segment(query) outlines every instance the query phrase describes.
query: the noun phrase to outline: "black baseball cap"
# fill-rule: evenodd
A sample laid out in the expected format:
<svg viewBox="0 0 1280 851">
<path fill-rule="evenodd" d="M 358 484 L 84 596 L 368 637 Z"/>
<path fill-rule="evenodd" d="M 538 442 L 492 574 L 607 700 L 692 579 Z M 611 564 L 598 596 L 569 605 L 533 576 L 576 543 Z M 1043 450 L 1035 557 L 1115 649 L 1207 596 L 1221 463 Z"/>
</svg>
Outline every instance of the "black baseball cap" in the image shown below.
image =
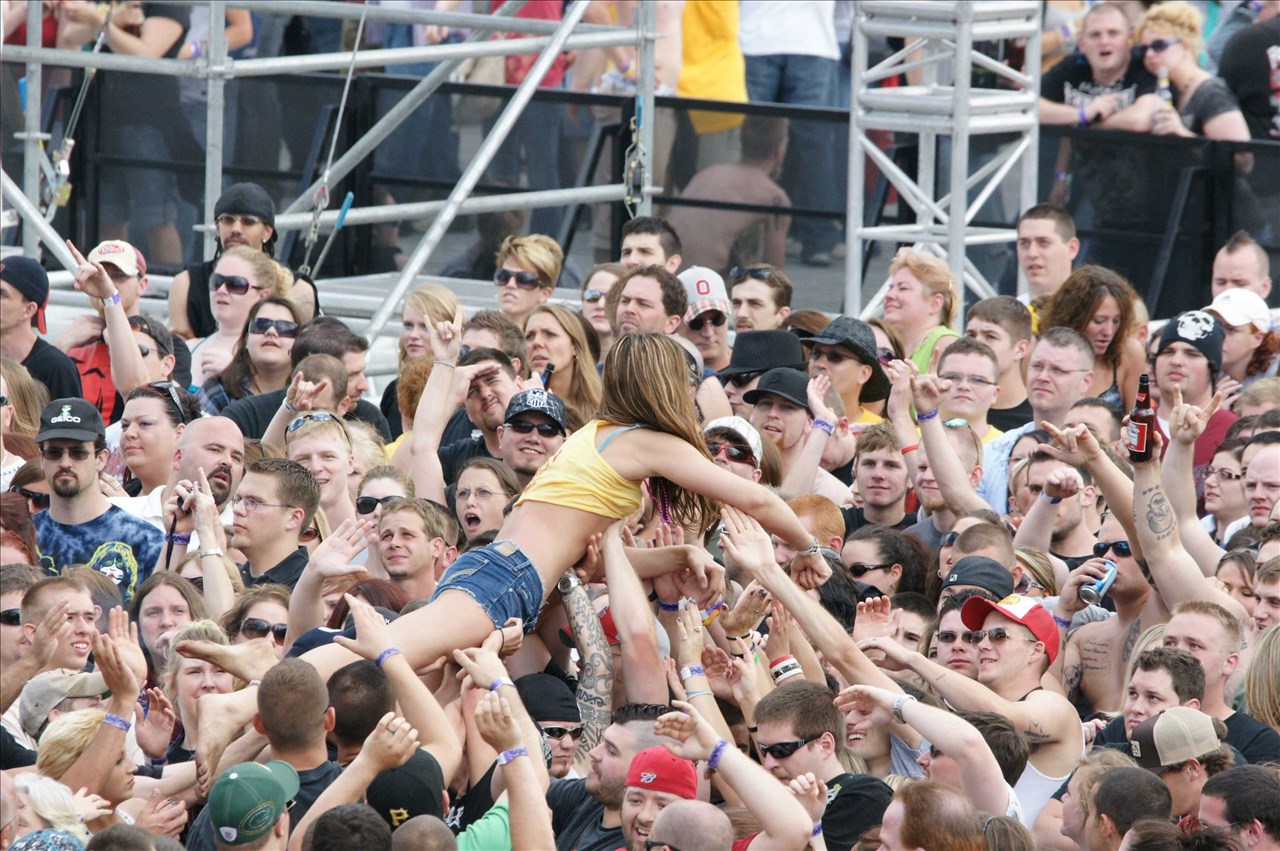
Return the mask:
<svg viewBox="0 0 1280 851">
<path fill-rule="evenodd" d="M 782 367 L 804 370 L 806 365 L 802 347 L 798 338 L 786 330 L 743 331 L 736 336 L 729 365 L 716 373 L 721 378 L 747 373 L 759 373 Z"/>
<path fill-rule="evenodd" d="M 746 403 L 753 405 L 765 394 L 778 396 L 803 408 L 811 414 L 807 399 L 807 389 L 810 378 L 806 373 L 797 369 L 785 368 L 771 369 L 761 377 L 755 389 L 744 394 L 743 399 Z"/>
<path fill-rule="evenodd" d="M 1010 571 L 998 562 L 990 558 L 979 556 L 968 556 L 958 560 L 952 567 L 942 585 L 943 589 L 955 586 L 974 586 L 990 592 L 998 599 L 1002 599 L 1012 594 L 1014 588 L 1012 575 Z"/>
<path fill-rule="evenodd" d="M 544 389 L 534 388 L 519 392 L 512 397 L 507 408 L 504 423 L 508 424 L 521 414 L 532 412 L 544 414 L 557 424 L 564 433 L 568 431 L 567 411 L 564 403 L 558 396 Z"/>
<path fill-rule="evenodd" d="M 429 815 L 442 819 L 444 815 L 442 797 L 445 785 L 441 767 L 433 755 L 419 747 L 404 765 L 380 772 L 368 787 L 366 793 L 367 804 L 395 830 L 406 820 L 421 815 Z"/>
<path fill-rule="evenodd" d="M 85 442 L 92 442 L 105 437 L 105 427 L 101 414 L 97 408 L 85 399 L 77 398 L 63 398 L 52 401 L 41 413 L 40 427 L 35 439 L 38 445 L 49 440 L 62 439 Z"/>
<path fill-rule="evenodd" d="M 49 281 L 47 273 L 38 260 L 22 256 L 9 256 L 0 261 L 0 280 L 16 289 L 24 298 L 37 304 L 38 308 L 34 324 L 41 333 L 46 333 L 45 312 L 49 297 Z"/>
<path fill-rule="evenodd" d="M 852 316 L 840 315 L 833 320 L 816 335 L 800 338 L 804 343 L 843 347 L 849 349 L 864 363 L 872 367 L 872 375 L 862 390 L 861 401 L 879 401 L 887 398 L 890 391 L 890 383 L 879 362 L 875 337 L 870 325 Z"/>
</svg>

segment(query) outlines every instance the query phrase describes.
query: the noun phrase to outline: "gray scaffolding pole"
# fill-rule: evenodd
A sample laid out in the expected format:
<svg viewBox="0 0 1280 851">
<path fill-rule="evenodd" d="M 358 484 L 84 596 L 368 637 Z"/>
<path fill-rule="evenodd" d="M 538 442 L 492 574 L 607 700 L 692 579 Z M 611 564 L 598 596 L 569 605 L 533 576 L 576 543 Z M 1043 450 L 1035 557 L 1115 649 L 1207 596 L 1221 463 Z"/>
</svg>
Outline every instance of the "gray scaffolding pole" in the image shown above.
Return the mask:
<svg viewBox="0 0 1280 851">
<path fill-rule="evenodd" d="M 652 154 L 654 142 L 654 130 L 656 122 L 654 93 L 656 88 L 655 65 L 656 44 L 652 36 L 656 31 L 656 3 L 642 1 L 638 6 L 637 26 L 638 30 L 638 59 L 640 65 L 637 118 L 639 122 L 640 140 L 639 159 L 643 176 L 643 182 L 646 187 L 652 182 Z M 638 216 L 652 215 L 652 194 L 645 189 L 635 207 Z"/>
<path fill-rule="evenodd" d="M 204 203 L 204 221 L 213 223 L 215 203 L 221 194 L 224 153 L 224 115 L 226 78 L 229 74 L 225 28 L 225 0 L 209 0 L 209 50 L 207 60 L 207 112 Z M 212 257 L 215 249 L 215 233 L 211 231 L 204 233 L 203 256 Z"/>
<path fill-rule="evenodd" d="M 63 239 L 46 220 L 30 197 L 25 194 L 20 186 L 6 173 L 0 170 L 0 186 L 4 198 L 20 216 L 24 225 L 24 252 L 27 256 L 36 257 L 39 242 L 43 241 L 54 256 L 67 270 L 74 270 L 77 266 Z M 25 246 L 25 236 L 30 233 L 33 247 L 28 250 Z"/>
<path fill-rule="evenodd" d="M 26 64 L 26 98 L 25 109 L 23 186 L 28 198 L 38 199 L 41 173 L 40 163 L 43 141 L 41 130 L 42 68 L 37 59 Z M 28 45 L 34 39 L 40 44 L 42 4 L 34 3 L 28 5 L 27 23 Z M 36 228 L 23 227 L 23 249 L 27 256 L 36 257 L 39 239 Z"/>
<path fill-rule="evenodd" d="M 227 0 L 227 6 L 268 14 L 312 16 L 350 20 L 357 20 L 363 17 L 368 21 L 413 24 L 435 24 L 457 29 L 468 29 L 488 34 L 497 31 L 514 33 L 550 35 L 556 31 L 558 25 L 556 21 L 529 18 L 498 20 L 502 13 L 500 9 L 491 14 L 448 12 L 433 10 L 370 5 L 366 10 L 362 4 L 338 3 L 322 4 L 329 7 L 318 11 L 315 0 Z M 580 24 L 576 29 L 581 32 L 615 32 L 617 28 L 606 25 Z"/>
</svg>

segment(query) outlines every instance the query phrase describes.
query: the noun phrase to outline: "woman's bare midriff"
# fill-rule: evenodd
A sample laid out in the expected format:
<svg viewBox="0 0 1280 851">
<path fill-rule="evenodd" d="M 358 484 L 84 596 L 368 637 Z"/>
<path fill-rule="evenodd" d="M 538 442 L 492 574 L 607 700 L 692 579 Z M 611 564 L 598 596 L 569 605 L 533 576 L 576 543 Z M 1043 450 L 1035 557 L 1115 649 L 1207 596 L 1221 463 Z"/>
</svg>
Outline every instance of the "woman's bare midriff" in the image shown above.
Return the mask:
<svg viewBox="0 0 1280 851">
<path fill-rule="evenodd" d="M 497 540 L 509 540 L 516 544 L 538 571 L 544 590 L 544 596 L 555 586 L 564 572 L 578 562 L 585 553 L 587 542 L 592 535 L 603 532 L 613 523 L 613 519 L 592 513 L 543 502 L 528 501 L 513 510 L 504 523 Z"/>
</svg>

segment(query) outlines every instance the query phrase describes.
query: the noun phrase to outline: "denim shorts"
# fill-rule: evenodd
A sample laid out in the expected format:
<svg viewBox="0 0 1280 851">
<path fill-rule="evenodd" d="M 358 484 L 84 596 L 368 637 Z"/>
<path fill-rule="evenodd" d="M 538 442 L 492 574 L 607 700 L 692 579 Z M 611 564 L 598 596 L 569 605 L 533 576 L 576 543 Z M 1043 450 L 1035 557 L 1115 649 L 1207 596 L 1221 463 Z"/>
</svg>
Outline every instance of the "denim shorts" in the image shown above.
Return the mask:
<svg viewBox="0 0 1280 851">
<path fill-rule="evenodd" d="M 433 602 L 444 590 L 460 590 L 467 594 L 486 611 L 496 627 L 500 627 L 511 617 L 521 617 L 526 635 L 535 628 L 543 597 L 543 588 L 540 576 L 526 555 L 511 541 L 496 541 L 490 545 L 462 554 L 445 572 L 432 597 Z"/>
</svg>

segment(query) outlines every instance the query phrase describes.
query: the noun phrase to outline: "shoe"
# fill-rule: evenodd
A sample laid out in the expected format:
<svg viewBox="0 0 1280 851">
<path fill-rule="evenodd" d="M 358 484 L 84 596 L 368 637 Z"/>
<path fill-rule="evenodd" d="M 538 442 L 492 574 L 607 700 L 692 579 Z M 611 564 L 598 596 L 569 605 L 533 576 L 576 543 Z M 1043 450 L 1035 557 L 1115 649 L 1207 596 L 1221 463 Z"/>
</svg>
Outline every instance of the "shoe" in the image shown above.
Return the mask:
<svg viewBox="0 0 1280 851">
<path fill-rule="evenodd" d="M 829 252 L 818 252 L 804 257 L 802 261 L 805 265 L 812 267 L 819 267 L 823 268 L 832 266 L 833 262 L 832 254 Z"/>
<path fill-rule="evenodd" d="M 786 257 L 800 257 L 802 253 L 803 249 L 802 243 L 798 239 L 788 238 L 786 244 Z"/>
<path fill-rule="evenodd" d="M 846 242 L 840 241 L 834 246 L 831 253 L 833 258 L 842 260 L 846 258 L 847 254 Z"/>
</svg>

